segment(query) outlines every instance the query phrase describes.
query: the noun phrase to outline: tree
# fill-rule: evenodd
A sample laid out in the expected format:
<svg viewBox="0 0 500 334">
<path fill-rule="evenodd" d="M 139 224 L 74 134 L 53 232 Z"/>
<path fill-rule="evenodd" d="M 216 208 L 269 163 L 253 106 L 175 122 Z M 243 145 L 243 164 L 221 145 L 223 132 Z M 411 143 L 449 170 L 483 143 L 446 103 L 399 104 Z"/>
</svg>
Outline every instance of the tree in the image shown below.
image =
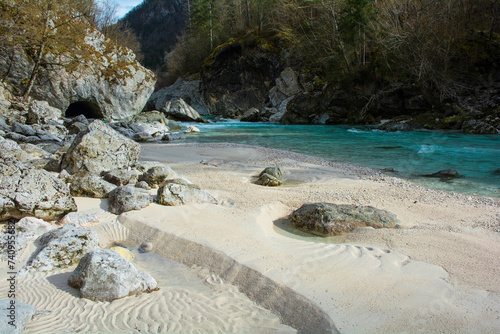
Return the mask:
<svg viewBox="0 0 500 334">
<path fill-rule="evenodd" d="M 75 52 L 75 45 L 84 46 L 84 40 L 86 33 L 94 4 L 92 0 L 6 0 L 1 6 L 1 28 L 8 45 L 13 48 L 20 47 L 33 62 L 33 66 L 30 72 L 30 76 L 26 80 L 26 87 L 23 94 L 24 100 L 28 98 L 42 66 L 68 65 L 67 60 L 62 58 L 70 52 Z M 86 52 L 82 47 L 81 51 Z"/>
</svg>

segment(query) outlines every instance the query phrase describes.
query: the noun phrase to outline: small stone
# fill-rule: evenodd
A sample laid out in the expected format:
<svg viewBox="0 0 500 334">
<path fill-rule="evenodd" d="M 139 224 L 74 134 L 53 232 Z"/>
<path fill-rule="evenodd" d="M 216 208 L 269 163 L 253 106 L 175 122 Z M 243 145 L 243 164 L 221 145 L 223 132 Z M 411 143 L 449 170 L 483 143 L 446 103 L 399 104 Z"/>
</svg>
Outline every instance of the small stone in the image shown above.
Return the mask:
<svg viewBox="0 0 500 334">
<path fill-rule="evenodd" d="M 144 252 L 151 252 L 153 250 L 153 246 L 152 242 L 146 241 L 148 242 L 144 242 L 140 245 L 139 250 L 143 251 Z"/>
</svg>

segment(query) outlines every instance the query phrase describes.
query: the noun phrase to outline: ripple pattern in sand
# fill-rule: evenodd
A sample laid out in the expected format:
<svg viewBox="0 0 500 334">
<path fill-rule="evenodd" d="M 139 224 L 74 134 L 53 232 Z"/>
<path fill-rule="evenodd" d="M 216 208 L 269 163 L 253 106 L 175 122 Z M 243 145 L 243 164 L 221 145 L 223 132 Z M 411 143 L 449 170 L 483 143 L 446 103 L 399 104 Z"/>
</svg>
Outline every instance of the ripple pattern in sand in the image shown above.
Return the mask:
<svg viewBox="0 0 500 334">
<path fill-rule="evenodd" d="M 30 273 L 18 279 L 18 300 L 36 306 L 37 314 L 27 327 L 25 333 L 163 333 L 169 332 L 180 333 L 257 333 L 296 332 L 281 323 L 275 315 L 251 302 L 233 286 L 224 283 L 219 279 L 211 277 L 200 278 L 196 271 L 151 253 L 143 254 L 133 251 L 139 260 L 133 263 L 140 269 L 147 271 L 157 279 L 161 290 L 152 293 L 128 297 L 110 302 L 95 302 L 80 298 L 77 290 L 68 286 L 67 281 L 74 268 L 48 273 Z M 7 293 L 2 286 L 0 293 Z"/>
</svg>

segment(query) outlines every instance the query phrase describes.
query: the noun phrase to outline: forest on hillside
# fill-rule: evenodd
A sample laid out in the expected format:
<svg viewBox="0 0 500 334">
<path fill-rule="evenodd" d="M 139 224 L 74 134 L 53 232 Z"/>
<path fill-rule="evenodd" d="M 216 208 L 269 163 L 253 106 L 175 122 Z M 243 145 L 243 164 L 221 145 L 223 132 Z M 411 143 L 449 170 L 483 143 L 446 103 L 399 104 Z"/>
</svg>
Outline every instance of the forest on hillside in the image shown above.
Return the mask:
<svg viewBox="0 0 500 334">
<path fill-rule="evenodd" d="M 201 71 L 204 61 L 217 46 L 226 42 L 231 38 L 241 40 L 251 38 L 264 40 L 279 35 L 289 40 L 286 47 L 294 60 L 302 67 L 314 72 L 327 83 L 362 80 L 383 80 L 387 82 L 411 82 L 439 92 L 440 98 L 454 97 L 469 85 L 488 85 L 494 80 L 493 73 L 498 72 L 500 56 L 500 2 L 491 0 L 242 0 L 199 0 L 186 3 L 189 13 L 187 27 L 168 60 L 167 68 L 173 77 L 183 76 Z"/>
</svg>

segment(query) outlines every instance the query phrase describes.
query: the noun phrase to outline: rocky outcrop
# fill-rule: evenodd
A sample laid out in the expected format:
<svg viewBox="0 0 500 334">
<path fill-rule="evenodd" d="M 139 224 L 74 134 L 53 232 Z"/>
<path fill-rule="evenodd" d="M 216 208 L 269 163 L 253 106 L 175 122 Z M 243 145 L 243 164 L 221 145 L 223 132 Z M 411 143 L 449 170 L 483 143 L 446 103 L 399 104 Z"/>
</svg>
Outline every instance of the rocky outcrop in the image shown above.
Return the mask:
<svg viewBox="0 0 500 334">
<path fill-rule="evenodd" d="M 206 115 L 210 113 L 200 89 L 201 84 L 201 80 L 187 80 L 180 78 L 172 85 L 161 89 L 152 94 L 145 108 L 147 110 L 161 110 L 169 101 L 173 100 L 182 99 L 189 105 L 202 115 Z"/>
<path fill-rule="evenodd" d="M 118 187 L 109 193 L 109 208 L 110 212 L 118 215 L 124 212 L 127 212 L 133 210 L 137 210 L 146 207 L 151 203 L 152 203 L 152 199 L 148 191 L 143 189 L 128 185 L 129 186 L 122 186 Z"/>
<path fill-rule="evenodd" d="M 239 118 L 252 107 L 262 111 L 269 98 L 269 90 L 275 86 L 275 80 L 285 68 L 283 60 L 286 56 L 286 48 L 290 41 L 283 35 L 278 34 L 265 40 L 261 40 L 254 36 L 247 36 L 251 41 L 236 40 L 232 39 L 216 48 L 205 62 L 202 72 L 202 88 L 211 113 L 229 118 Z"/>
<path fill-rule="evenodd" d="M 89 124 L 88 128 L 77 135 L 65 156 L 61 167 L 72 173 L 87 172 L 97 174 L 114 169 L 125 168 L 137 162 L 140 151 L 140 145 L 129 139 L 121 135 L 99 120 L 96 120 Z"/>
<path fill-rule="evenodd" d="M 71 184 L 70 189 L 72 195 L 78 197 L 107 198 L 109 194 L 117 186 L 102 179 L 96 175 L 91 174 L 87 174 L 83 176 L 77 176 Z"/>
<path fill-rule="evenodd" d="M 77 210 L 76 204 L 70 194 L 68 187 L 57 178 L 45 170 L 40 170 L 27 168 L 15 158 L 0 159 L 0 220 L 4 220 L 12 218 L 19 219 L 28 216 L 34 217 L 50 221 L 58 219 L 68 213 Z"/>
<path fill-rule="evenodd" d="M 117 252 L 110 250 L 101 250 L 88 253 L 81 260 L 77 267 L 69 278 L 68 283 L 73 288 L 79 289 L 81 297 L 96 301 L 110 301 L 131 295 L 135 295 L 144 292 L 151 292 L 159 289 L 156 281 L 148 274 L 137 270 L 129 261 L 122 257 Z"/>
<path fill-rule="evenodd" d="M 212 195 L 196 186 L 182 181 L 171 180 L 171 181 L 160 187 L 157 192 L 157 200 L 159 204 L 170 206 L 177 206 L 191 204 L 199 204 L 203 203 L 214 204 L 218 204 L 218 202 Z"/>
<path fill-rule="evenodd" d="M 159 110 L 175 120 L 182 121 L 195 122 L 208 123 L 208 121 L 206 120 L 194 109 L 181 98 L 176 99 L 166 102 L 164 106 L 160 106 Z"/>
<path fill-rule="evenodd" d="M 114 45 L 112 41 L 106 38 L 99 32 L 89 28 L 85 41 L 86 45 L 73 47 L 86 49 L 85 57 L 75 52 L 62 60 L 67 62 L 66 66 L 53 66 L 41 67 L 37 80 L 30 95 L 37 100 L 46 102 L 51 106 L 71 114 L 85 113 L 96 118 L 115 120 L 129 119 L 141 111 L 154 90 L 155 80 L 154 74 L 140 65 L 133 52 L 126 48 Z M 26 85 L 25 78 L 30 78 L 30 72 L 33 67 L 33 60 L 20 49 L 16 47 L 11 63 L 12 50 L 0 50 L 0 73 L 8 73 L 6 79 L 14 90 L 21 93 L 25 91 Z M 60 60 L 52 59 L 53 55 L 46 53 L 46 62 L 53 63 Z"/>
<path fill-rule="evenodd" d="M 36 312 L 36 308 L 32 305 L 26 304 L 14 299 L 2 299 L 0 302 L 0 314 L 1 318 L 0 323 L 0 333 L 7 334 L 19 334 L 23 333 L 26 326 L 32 319 Z M 14 321 L 15 326 L 8 323 Z"/>
<path fill-rule="evenodd" d="M 35 254 L 21 271 L 25 272 L 34 270 L 39 271 L 50 271 L 56 268 L 64 268 L 72 265 L 78 263 L 83 256 L 87 253 L 99 249 L 98 242 L 98 237 L 96 231 L 80 227 L 73 224 L 67 224 L 62 227 L 52 230 L 42 235 L 39 241 L 39 248 Z"/>
<path fill-rule="evenodd" d="M 323 236 L 330 236 L 341 235 L 355 230 L 356 228 L 368 226 L 375 228 L 392 228 L 398 226 L 400 222 L 394 214 L 384 210 L 380 210 L 369 206 L 339 205 L 327 203 L 317 203 L 313 204 L 306 204 L 292 213 L 291 221 L 294 226 L 305 231 Z"/>
</svg>

